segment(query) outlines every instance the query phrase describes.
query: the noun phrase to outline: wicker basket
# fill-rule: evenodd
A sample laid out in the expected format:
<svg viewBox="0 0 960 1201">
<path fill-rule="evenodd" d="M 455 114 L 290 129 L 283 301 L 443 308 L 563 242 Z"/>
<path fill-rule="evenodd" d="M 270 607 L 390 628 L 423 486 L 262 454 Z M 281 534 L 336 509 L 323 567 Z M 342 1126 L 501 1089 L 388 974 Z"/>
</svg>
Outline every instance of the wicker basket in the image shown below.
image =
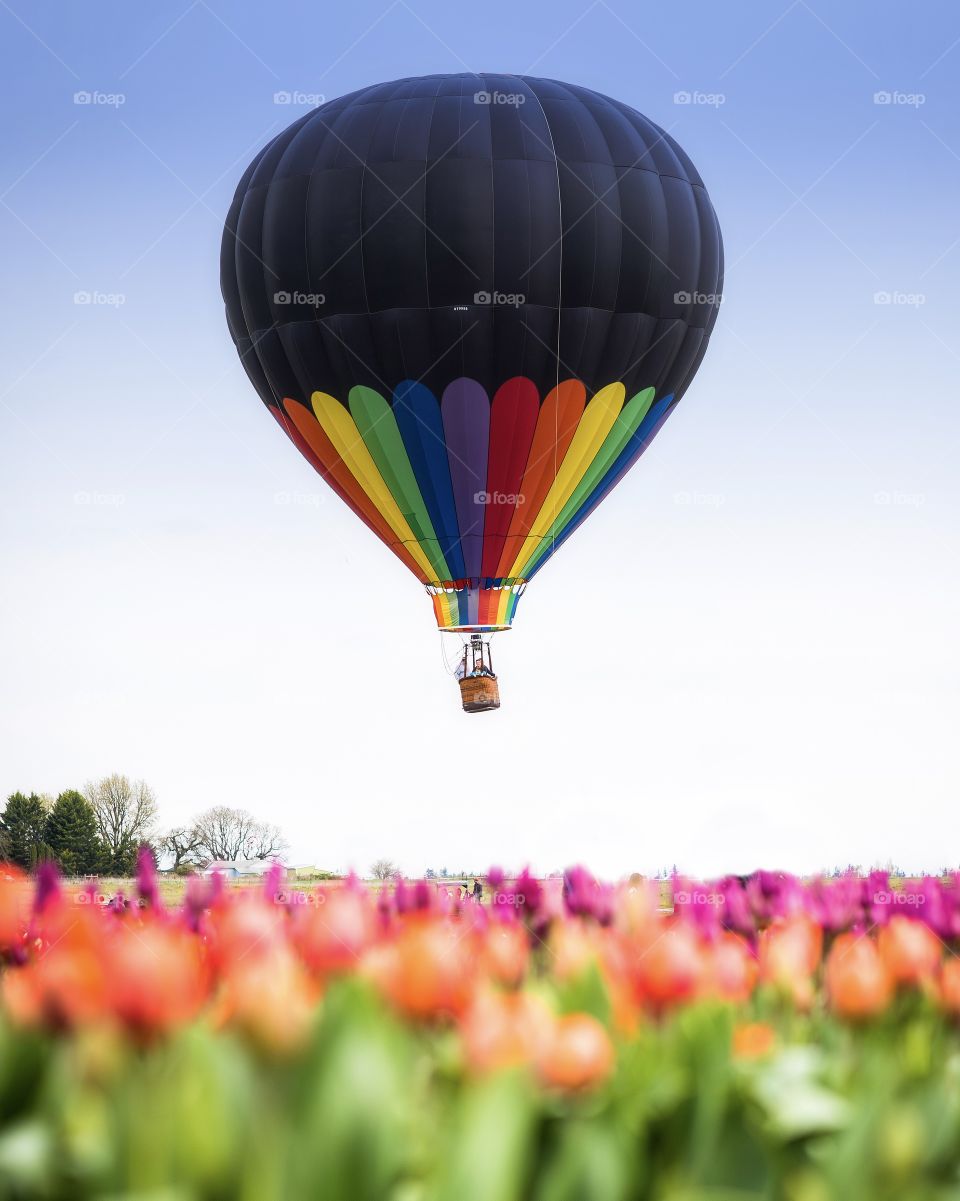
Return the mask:
<svg viewBox="0 0 960 1201">
<path fill-rule="evenodd" d="M 481 675 L 465 677 L 459 681 L 463 710 L 468 713 L 474 713 L 497 709 L 501 706 L 496 675 Z"/>
</svg>

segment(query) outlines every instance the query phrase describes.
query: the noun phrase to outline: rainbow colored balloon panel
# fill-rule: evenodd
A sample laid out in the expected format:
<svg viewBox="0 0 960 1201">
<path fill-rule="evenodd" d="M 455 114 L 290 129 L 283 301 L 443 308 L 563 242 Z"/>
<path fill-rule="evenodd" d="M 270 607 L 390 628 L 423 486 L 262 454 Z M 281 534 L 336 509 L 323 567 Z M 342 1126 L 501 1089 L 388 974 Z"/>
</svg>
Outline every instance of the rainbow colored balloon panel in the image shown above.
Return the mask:
<svg viewBox="0 0 960 1201">
<path fill-rule="evenodd" d="M 502 383 L 491 399 L 475 379 L 455 378 L 438 398 L 420 382 L 402 381 L 390 399 L 368 386 L 351 388 L 346 403 L 319 390 L 311 395 L 311 408 L 288 397 L 274 413 L 298 447 L 338 494 L 428 588 L 440 629 L 486 631 L 510 628 L 524 586 L 640 456 L 671 410 L 672 394 L 657 400 L 652 386 L 628 397 L 622 382 L 608 384 L 589 396 L 579 379 L 562 380 L 542 399 L 531 379 L 516 376 Z"/>
</svg>

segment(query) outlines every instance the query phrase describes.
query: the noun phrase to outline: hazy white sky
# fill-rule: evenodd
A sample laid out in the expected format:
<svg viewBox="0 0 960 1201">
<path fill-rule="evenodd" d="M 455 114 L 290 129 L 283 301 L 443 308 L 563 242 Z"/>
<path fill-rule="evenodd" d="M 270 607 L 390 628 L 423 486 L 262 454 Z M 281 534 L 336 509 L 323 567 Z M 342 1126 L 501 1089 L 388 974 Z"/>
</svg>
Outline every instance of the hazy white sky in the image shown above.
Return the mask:
<svg viewBox="0 0 960 1201">
<path fill-rule="evenodd" d="M 841 15 L 793 5 L 776 27 L 768 4 L 745 3 L 735 28 L 711 5 L 695 38 L 686 12 L 644 14 L 641 45 L 637 13 L 596 4 L 571 33 L 582 5 L 536 5 L 507 38 L 498 20 L 430 0 L 419 6 L 361 4 L 321 17 L 288 2 L 223 11 L 234 37 L 201 4 L 171 28 L 184 3 L 123 15 L 106 41 L 65 4 L 30 18 L 36 36 L 2 13 L 7 105 L 22 114 L 2 158 L 5 360 L 0 416 L 0 790 L 58 791 L 115 770 L 150 781 L 169 824 L 217 801 L 242 806 L 283 825 L 296 860 L 342 869 L 388 855 L 409 872 L 586 863 L 604 875 L 669 866 L 705 873 L 779 866 L 799 870 L 892 859 L 908 869 L 956 866 L 957 584 L 957 189 L 960 173 L 957 58 L 960 15 L 948 5 L 849 4 Z M 217 282 L 220 225 L 241 168 L 265 139 L 304 110 L 273 104 L 278 88 L 338 94 L 379 78 L 465 68 L 464 64 L 567 78 L 622 97 L 671 130 L 702 170 L 720 216 L 730 266 L 719 323 L 701 374 L 640 465 L 540 574 L 521 603 L 514 630 L 493 643 L 504 707 L 497 713 L 467 718 L 443 666 L 430 604 L 416 582 L 324 487 L 276 429 L 243 374 L 224 326 Z M 123 106 L 74 106 L 79 87 L 125 94 Z M 674 103 L 679 88 L 724 94 L 721 105 Z M 75 304 L 77 291 L 120 295 L 123 303 Z M 878 89 L 925 100 L 876 104 Z M 296 34 L 294 19 L 314 23 L 316 38 Z"/>
</svg>

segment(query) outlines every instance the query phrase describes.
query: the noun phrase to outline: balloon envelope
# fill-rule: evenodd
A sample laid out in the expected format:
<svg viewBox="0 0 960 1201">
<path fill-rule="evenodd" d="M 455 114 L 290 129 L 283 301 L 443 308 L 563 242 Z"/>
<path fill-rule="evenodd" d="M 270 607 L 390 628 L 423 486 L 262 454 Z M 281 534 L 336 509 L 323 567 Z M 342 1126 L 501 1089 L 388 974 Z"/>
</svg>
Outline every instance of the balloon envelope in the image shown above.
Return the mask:
<svg viewBox="0 0 960 1201">
<path fill-rule="evenodd" d="M 240 181 L 224 230 L 220 278 L 231 334 L 251 382 L 289 437 L 338 494 L 430 590 L 440 628 L 493 630 L 510 626 L 522 588 L 637 460 L 682 395 L 700 364 L 717 315 L 723 271 L 720 229 L 703 181 L 673 138 L 628 106 L 582 87 L 527 76 L 462 74 L 408 79 L 361 89 L 306 114 L 261 150 Z"/>
</svg>

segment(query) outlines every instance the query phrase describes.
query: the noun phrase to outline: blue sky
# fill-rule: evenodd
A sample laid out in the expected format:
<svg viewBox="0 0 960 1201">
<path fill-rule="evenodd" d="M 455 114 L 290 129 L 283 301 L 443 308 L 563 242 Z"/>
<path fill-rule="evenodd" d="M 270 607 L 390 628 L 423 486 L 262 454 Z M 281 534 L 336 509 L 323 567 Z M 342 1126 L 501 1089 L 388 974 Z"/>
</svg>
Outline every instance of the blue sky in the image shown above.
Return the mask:
<svg viewBox="0 0 960 1201">
<path fill-rule="evenodd" d="M 0 789 L 59 790 L 115 769 L 150 780 L 169 823 L 215 801 L 243 805 L 284 825 L 295 859 L 341 868 L 388 854 L 410 871 L 530 862 L 546 870 L 580 858 L 606 874 L 678 863 L 691 871 L 885 861 L 935 869 L 958 858 L 943 836 L 955 804 L 957 517 L 960 13 L 952 3 L 762 3 L 714 4 L 357 2 L 343 7 L 191 1 L 28 5 L 0 3 L 0 78 L 8 120 L 0 170 L 5 350 L 0 402 L 0 545 L 3 555 Z M 704 175 L 724 231 L 728 270 L 719 322 L 699 377 L 643 462 L 538 577 L 496 650 L 505 708 L 475 721 L 458 713 L 455 687 L 443 673 L 429 604 L 409 576 L 330 494 L 275 429 L 242 372 L 225 328 L 218 284 L 219 230 L 240 173 L 259 146 L 304 111 L 303 97 L 333 97 L 380 79 L 467 69 L 523 72 L 581 83 L 629 102 L 676 136 Z M 396 680 L 399 703 L 383 707 L 384 673 Z"/>
</svg>

